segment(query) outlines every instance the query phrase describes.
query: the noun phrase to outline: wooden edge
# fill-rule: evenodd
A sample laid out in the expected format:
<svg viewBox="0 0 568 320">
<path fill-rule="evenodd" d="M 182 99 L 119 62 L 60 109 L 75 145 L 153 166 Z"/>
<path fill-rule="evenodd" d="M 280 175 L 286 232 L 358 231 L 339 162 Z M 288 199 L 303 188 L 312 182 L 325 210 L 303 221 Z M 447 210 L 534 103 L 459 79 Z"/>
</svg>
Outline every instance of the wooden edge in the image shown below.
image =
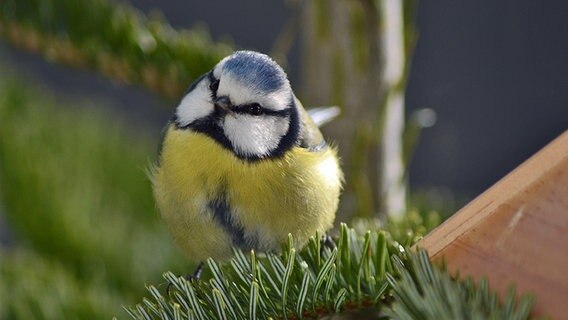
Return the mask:
<svg viewBox="0 0 568 320">
<path fill-rule="evenodd" d="M 501 204 L 514 197 L 534 183 L 542 176 L 564 162 L 568 160 L 568 129 L 561 135 L 503 178 L 502 179 L 428 234 L 425 238 L 418 242 L 415 246 L 423 247 L 427 249 L 431 257 L 435 256 L 454 241 L 480 223 Z"/>
</svg>

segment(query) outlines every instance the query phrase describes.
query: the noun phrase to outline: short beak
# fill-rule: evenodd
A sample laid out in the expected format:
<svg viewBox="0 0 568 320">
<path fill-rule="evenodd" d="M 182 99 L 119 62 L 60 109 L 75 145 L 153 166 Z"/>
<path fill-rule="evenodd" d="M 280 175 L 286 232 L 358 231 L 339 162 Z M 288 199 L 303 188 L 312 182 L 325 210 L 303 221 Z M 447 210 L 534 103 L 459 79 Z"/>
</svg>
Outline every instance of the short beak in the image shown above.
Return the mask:
<svg viewBox="0 0 568 320">
<path fill-rule="evenodd" d="M 234 116 L 234 114 L 232 110 L 231 109 L 231 102 L 229 98 L 225 96 L 217 97 L 214 104 L 216 109 L 223 112 Z"/>
</svg>

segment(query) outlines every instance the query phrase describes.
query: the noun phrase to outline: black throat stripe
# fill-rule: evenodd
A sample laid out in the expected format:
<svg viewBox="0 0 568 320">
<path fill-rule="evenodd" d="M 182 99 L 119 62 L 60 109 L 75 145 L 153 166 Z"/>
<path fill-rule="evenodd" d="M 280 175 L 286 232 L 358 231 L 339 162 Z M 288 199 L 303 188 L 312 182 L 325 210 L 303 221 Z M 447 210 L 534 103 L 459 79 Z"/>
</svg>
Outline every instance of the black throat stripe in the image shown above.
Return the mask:
<svg viewBox="0 0 568 320">
<path fill-rule="evenodd" d="M 250 237 L 245 237 L 245 230 L 231 215 L 231 211 L 229 206 L 225 197 L 221 196 L 214 200 L 209 202 L 208 205 L 213 214 L 214 221 L 231 237 L 232 245 L 246 251 L 253 249 L 258 250 L 259 244 L 258 238 Z"/>
</svg>

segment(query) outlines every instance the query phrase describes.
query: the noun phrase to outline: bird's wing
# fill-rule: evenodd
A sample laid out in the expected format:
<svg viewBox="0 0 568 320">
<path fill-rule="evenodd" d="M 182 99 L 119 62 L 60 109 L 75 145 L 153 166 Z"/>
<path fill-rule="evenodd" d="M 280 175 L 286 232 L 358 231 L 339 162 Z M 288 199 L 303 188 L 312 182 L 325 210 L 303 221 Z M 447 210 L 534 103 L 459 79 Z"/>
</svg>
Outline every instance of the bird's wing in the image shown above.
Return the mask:
<svg viewBox="0 0 568 320">
<path fill-rule="evenodd" d="M 321 127 L 326 124 L 330 122 L 340 115 L 340 108 L 337 106 L 322 106 L 308 109 L 307 112 L 310 116 L 315 124 L 319 127 Z"/>
<path fill-rule="evenodd" d="M 300 118 L 301 126 L 299 139 L 299 143 L 301 147 L 311 149 L 309 150 L 317 151 L 321 149 L 326 145 L 323 136 L 318 127 L 308 113 L 304 108 L 298 98 L 294 98 L 296 103 Z"/>
</svg>

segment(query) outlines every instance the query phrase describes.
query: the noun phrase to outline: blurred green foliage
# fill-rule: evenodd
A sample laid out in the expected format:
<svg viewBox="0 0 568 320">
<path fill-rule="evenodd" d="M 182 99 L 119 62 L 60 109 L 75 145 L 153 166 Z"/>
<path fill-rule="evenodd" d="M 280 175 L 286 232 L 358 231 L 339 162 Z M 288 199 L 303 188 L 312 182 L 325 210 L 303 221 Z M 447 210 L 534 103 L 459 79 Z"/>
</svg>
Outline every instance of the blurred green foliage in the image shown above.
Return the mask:
<svg viewBox="0 0 568 320">
<path fill-rule="evenodd" d="M 67 266 L 60 262 L 49 259 L 42 255 L 26 249 L 18 250 L 3 250 L 0 254 L 0 302 L 0 319 L 108 319 L 119 312 L 119 302 L 125 297 L 117 291 L 110 288 L 106 280 L 100 277 L 84 281 L 80 281 Z"/>
<path fill-rule="evenodd" d="M 33 88 L 30 84 L 4 78 L 0 80 L 0 202 L 4 217 L 16 238 L 15 245 L 0 249 L 0 319 L 14 319 L 108 318 L 121 312 L 121 304 L 135 301 L 144 289 L 144 283 L 163 283 L 159 276 L 165 269 L 181 274 L 192 270 L 172 244 L 155 210 L 151 190 L 146 171 L 156 152 L 157 138 L 129 130 L 111 115 L 79 107 L 81 102 L 62 106 L 46 93 Z"/>
<path fill-rule="evenodd" d="M 1 0 L 0 5 L 0 35 L 13 44 L 43 55 L 48 60 L 73 66 L 96 70 L 114 79 L 129 83 L 137 83 L 171 98 L 178 98 L 191 81 L 207 71 L 221 59 L 232 51 L 232 44 L 213 42 L 205 29 L 176 30 L 165 20 L 155 16 L 151 19 L 129 4 L 120 2 L 104 0 Z"/>
<path fill-rule="evenodd" d="M 413 245 L 425 236 L 430 231 L 439 225 L 442 221 L 442 216 L 437 212 L 432 210 L 428 210 L 422 207 L 414 207 L 401 217 L 389 217 L 386 222 L 376 218 L 362 218 L 356 217 L 352 219 L 351 224 L 358 234 L 363 234 L 368 230 L 384 230 L 390 239 L 395 245 L 403 247 L 409 247 Z"/>
</svg>

